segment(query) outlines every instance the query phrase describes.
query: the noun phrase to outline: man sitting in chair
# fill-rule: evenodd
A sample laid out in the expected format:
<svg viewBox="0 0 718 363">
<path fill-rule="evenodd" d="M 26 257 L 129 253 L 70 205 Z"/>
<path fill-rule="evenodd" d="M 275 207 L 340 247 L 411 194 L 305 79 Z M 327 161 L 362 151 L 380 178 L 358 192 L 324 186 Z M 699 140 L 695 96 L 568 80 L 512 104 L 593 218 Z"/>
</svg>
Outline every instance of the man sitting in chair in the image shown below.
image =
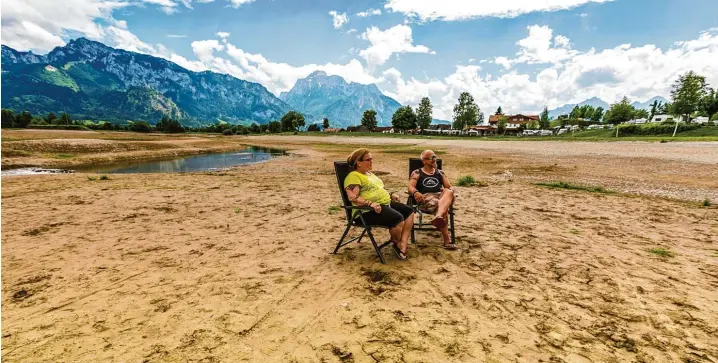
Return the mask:
<svg viewBox="0 0 718 363">
<path fill-rule="evenodd" d="M 437 157 L 432 150 L 426 150 L 421 153 L 421 158 L 423 163 L 423 167 L 412 172 L 410 177 L 409 188 L 409 192 L 417 202 L 419 210 L 426 213 L 436 215 L 431 223 L 442 233 L 444 248 L 452 250 L 458 249 L 456 245 L 452 243 L 447 225 L 449 208 L 454 203 L 454 191 L 447 177 L 444 172 L 438 169 L 436 162 Z"/>
</svg>

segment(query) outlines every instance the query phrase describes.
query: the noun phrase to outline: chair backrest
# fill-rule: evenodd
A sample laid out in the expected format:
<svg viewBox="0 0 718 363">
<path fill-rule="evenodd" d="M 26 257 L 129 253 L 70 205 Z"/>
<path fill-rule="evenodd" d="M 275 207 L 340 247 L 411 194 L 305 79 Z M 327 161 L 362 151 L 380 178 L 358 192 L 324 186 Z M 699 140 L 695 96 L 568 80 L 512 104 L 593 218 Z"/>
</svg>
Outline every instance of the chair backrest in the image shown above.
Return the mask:
<svg viewBox="0 0 718 363">
<path fill-rule="evenodd" d="M 348 175 L 352 170 L 346 161 L 334 161 L 334 167 L 338 185 L 342 199 L 344 205 L 348 206 L 352 205 L 349 199 L 344 186 L 344 181 Z M 351 220 L 352 214 L 352 210 L 348 209 L 344 209 L 346 214 L 347 220 Z"/>
<path fill-rule="evenodd" d="M 423 163 L 421 159 L 419 158 L 410 158 L 409 161 L 409 177 L 411 177 L 411 173 L 415 170 L 419 169 L 423 167 Z M 442 159 L 436 159 L 438 169 L 442 169 Z"/>
</svg>

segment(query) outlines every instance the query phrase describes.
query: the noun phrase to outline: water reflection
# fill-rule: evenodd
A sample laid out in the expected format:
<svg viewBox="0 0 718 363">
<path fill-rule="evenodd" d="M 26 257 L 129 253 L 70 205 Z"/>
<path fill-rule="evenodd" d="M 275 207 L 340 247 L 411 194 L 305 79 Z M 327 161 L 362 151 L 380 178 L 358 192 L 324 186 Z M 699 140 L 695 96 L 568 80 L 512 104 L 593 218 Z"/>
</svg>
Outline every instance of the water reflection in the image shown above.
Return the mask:
<svg viewBox="0 0 718 363">
<path fill-rule="evenodd" d="M 168 160 L 157 160 L 153 161 L 116 164 L 105 166 L 96 166 L 88 168 L 80 168 L 77 172 L 100 173 L 167 173 L 190 172 L 213 171 L 226 169 L 239 165 L 250 164 L 267 161 L 277 156 L 284 155 L 285 151 L 261 147 L 250 147 L 250 148 L 234 152 L 218 154 L 212 154 L 184 157 Z"/>
</svg>

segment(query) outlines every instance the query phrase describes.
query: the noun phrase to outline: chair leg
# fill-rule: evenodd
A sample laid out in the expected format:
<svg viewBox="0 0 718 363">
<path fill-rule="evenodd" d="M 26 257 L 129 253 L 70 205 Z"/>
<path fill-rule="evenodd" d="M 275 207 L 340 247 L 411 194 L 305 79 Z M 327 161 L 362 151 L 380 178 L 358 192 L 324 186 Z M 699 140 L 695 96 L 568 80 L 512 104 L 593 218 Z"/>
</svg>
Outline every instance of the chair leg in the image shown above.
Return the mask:
<svg viewBox="0 0 718 363">
<path fill-rule="evenodd" d="M 364 228 L 367 233 L 376 252 L 376 253 L 380 260 L 382 264 L 386 264 L 384 259 L 381 250 L 375 240 L 374 237 L 369 228 Z"/>
<path fill-rule="evenodd" d="M 412 226 L 411 233 L 411 240 L 412 244 L 416 244 L 415 233 L 414 226 Z"/>
<path fill-rule="evenodd" d="M 455 232 L 454 221 L 454 214 L 452 210 L 452 213 L 449 214 L 450 226 L 450 235 L 452 244 L 456 244 Z"/>
<path fill-rule="evenodd" d="M 357 241 L 357 243 L 360 243 L 362 239 L 367 231 L 367 229 L 365 229 L 361 234 Z"/>
<path fill-rule="evenodd" d="M 351 222 L 349 222 L 345 230 L 336 247 L 333 253 L 334 254 L 336 254 L 341 247 L 343 241 L 347 235 L 349 231 L 352 226 Z"/>
</svg>

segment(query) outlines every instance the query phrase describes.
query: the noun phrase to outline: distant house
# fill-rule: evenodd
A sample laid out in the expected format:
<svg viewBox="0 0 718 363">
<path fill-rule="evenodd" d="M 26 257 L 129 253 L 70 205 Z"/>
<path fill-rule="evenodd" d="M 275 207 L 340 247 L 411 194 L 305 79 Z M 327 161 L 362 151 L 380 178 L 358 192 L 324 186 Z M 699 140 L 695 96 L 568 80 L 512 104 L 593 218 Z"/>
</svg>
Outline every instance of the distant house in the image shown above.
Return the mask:
<svg viewBox="0 0 718 363">
<path fill-rule="evenodd" d="M 373 131 L 373 132 L 388 133 L 393 133 L 393 128 L 389 126 L 390 127 L 375 127 Z"/>
<path fill-rule="evenodd" d="M 364 126 L 350 126 L 346 128 L 347 133 L 348 132 L 369 132 L 368 128 L 367 128 Z"/>
<path fill-rule="evenodd" d="M 538 122 L 540 119 L 539 115 L 532 115 L 517 114 L 513 115 L 503 115 L 506 121 L 506 126 L 504 132 L 506 134 L 516 134 L 520 133 L 522 128 L 525 128 L 527 124 L 534 121 Z M 489 118 L 489 125 L 497 126 L 499 119 L 502 115 L 491 115 Z"/>
<path fill-rule="evenodd" d="M 497 133 L 498 129 L 496 126 L 488 125 L 481 125 L 477 126 L 471 126 L 465 133 L 471 136 L 481 136 L 492 135 Z"/>
<path fill-rule="evenodd" d="M 701 124 L 709 122 L 709 117 L 696 117 L 691 120 L 692 123 L 696 123 Z"/>
<path fill-rule="evenodd" d="M 655 122 L 671 121 L 675 121 L 673 116 L 671 115 L 662 114 L 660 115 L 654 115 L 650 122 L 654 123 Z"/>
<path fill-rule="evenodd" d="M 451 128 L 452 128 L 450 124 L 433 124 L 432 126 L 431 124 L 427 130 L 451 130 Z"/>
<path fill-rule="evenodd" d="M 338 128 L 326 128 L 325 127 L 324 132 L 329 133 L 337 133 L 345 130 Z"/>
</svg>

